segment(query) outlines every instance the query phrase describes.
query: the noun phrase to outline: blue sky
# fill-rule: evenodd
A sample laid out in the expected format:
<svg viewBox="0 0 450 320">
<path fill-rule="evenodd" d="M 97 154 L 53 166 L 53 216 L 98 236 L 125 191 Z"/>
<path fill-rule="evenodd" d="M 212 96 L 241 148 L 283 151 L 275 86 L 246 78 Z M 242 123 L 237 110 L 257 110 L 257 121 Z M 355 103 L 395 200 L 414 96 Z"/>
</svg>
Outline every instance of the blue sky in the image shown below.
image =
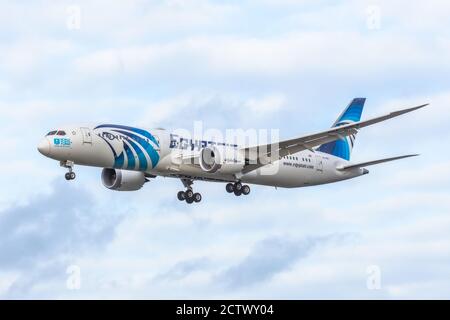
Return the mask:
<svg viewBox="0 0 450 320">
<path fill-rule="evenodd" d="M 0 298 L 288 298 L 362 298 L 377 299 L 448 298 L 450 294 L 450 199 L 450 164 L 447 143 L 450 138 L 450 64 L 449 25 L 450 3 L 434 0 L 425 2 L 393 1 L 326 1 L 288 0 L 208 1 L 204 0 L 168 1 L 36 1 L 22 2 L 2 0 L 0 14 L 0 146 L 3 151 L 0 163 Z M 192 128 L 195 121 L 202 121 L 207 128 L 279 129 L 282 139 L 328 128 L 351 99 L 357 96 L 368 97 L 363 118 L 428 102 L 432 105 L 426 109 L 361 131 L 357 139 L 352 160 L 359 161 L 407 153 L 421 153 L 421 157 L 371 168 L 371 174 L 358 179 L 315 188 L 286 190 L 254 186 L 250 196 L 238 199 L 227 195 L 222 184 L 196 183 L 196 189 L 203 193 L 204 201 L 192 207 L 176 201 L 176 192 L 182 189 L 180 181 L 158 178 L 137 193 L 118 193 L 102 188 L 99 169 L 77 167 L 78 180 L 69 184 L 63 180 L 64 171 L 56 163 L 39 155 L 35 145 L 48 130 L 67 123 L 109 122 L 150 127 Z M 81 269 L 81 289 L 68 290 L 66 268 L 74 265 Z M 367 286 L 369 266 L 380 268 L 381 289 L 369 290 Z M 70 24 L 75 9 L 81 11 L 79 29 Z"/>
</svg>

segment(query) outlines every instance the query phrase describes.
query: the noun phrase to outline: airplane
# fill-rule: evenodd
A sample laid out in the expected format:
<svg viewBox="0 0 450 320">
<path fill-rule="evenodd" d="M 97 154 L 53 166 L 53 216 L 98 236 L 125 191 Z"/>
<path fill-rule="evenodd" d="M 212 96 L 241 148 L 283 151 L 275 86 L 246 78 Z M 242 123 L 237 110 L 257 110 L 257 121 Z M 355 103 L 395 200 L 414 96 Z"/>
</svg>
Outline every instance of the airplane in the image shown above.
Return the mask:
<svg viewBox="0 0 450 320">
<path fill-rule="evenodd" d="M 358 131 L 363 128 L 422 108 L 428 104 L 400 110 L 381 116 L 361 121 L 361 117 L 366 98 L 354 98 L 339 116 L 330 129 L 274 143 L 252 146 L 240 146 L 236 144 L 219 141 L 194 140 L 163 129 L 150 130 L 122 125 L 110 124 L 102 124 L 94 126 L 66 126 L 49 132 L 38 146 L 38 151 L 44 156 L 59 161 L 61 166 L 69 170 L 65 175 L 66 180 L 75 180 L 74 165 L 90 166 L 102 168 L 101 181 L 106 188 L 117 191 L 137 191 L 153 178 L 160 177 L 170 177 L 180 179 L 186 191 L 178 191 L 177 199 L 191 204 L 201 202 L 203 196 L 193 190 L 194 181 L 225 182 L 227 192 L 238 196 L 250 194 L 250 184 L 286 188 L 306 187 L 337 182 L 365 175 L 370 172 L 365 167 L 396 160 L 417 156 L 419 154 L 411 154 L 357 163 L 351 162 L 350 158 Z"/>
</svg>

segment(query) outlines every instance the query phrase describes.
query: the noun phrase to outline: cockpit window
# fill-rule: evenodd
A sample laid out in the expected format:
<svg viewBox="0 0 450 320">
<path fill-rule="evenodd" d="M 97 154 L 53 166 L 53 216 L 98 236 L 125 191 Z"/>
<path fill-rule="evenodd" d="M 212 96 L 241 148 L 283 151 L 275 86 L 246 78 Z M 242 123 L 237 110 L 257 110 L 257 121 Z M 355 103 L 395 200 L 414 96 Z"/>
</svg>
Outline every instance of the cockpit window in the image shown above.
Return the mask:
<svg viewBox="0 0 450 320">
<path fill-rule="evenodd" d="M 57 131 L 56 130 L 54 131 L 49 132 L 46 136 L 56 135 Z"/>
<path fill-rule="evenodd" d="M 64 131 L 58 131 L 57 134 L 59 136 L 65 136 L 66 134 L 66 132 Z"/>
</svg>

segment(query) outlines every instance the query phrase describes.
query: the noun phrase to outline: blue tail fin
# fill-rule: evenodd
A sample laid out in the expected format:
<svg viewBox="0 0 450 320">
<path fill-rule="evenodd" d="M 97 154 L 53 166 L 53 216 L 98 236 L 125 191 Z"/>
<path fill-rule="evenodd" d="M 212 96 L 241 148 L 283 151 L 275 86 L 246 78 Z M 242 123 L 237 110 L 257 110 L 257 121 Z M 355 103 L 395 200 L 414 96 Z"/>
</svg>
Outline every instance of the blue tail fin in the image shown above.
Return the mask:
<svg viewBox="0 0 450 320">
<path fill-rule="evenodd" d="M 352 135 L 342 139 L 321 145 L 317 150 L 326 153 L 342 158 L 346 160 L 350 160 L 351 152 L 353 148 L 356 136 L 357 135 Z M 355 122 L 359 122 L 361 118 L 362 113 L 366 98 L 356 98 L 352 100 L 352 101 L 344 111 L 339 117 L 332 127 L 336 127 Z"/>
</svg>

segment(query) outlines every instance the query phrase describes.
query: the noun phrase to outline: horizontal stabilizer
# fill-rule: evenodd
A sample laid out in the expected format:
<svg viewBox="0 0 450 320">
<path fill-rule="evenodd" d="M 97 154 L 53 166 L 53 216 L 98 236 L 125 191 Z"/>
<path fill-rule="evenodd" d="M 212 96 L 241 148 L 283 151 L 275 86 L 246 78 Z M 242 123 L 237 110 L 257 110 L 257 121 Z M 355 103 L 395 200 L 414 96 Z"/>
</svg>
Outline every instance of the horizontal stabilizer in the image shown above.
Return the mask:
<svg viewBox="0 0 450 320">
<path fill-rule="evenodd" d="M 348 165 L 349 166 L 343 166 L 336 169 L 340 170 L 348 170 L 356 168 L 361 168 L 374 165 L 383 163 L 402 159 L 412 157 L 418 156 L 420 154 L 413 154 L 411 155 L 406 155 L 388 158 L 382 159 L 366 162 Z"/>
</svg>

